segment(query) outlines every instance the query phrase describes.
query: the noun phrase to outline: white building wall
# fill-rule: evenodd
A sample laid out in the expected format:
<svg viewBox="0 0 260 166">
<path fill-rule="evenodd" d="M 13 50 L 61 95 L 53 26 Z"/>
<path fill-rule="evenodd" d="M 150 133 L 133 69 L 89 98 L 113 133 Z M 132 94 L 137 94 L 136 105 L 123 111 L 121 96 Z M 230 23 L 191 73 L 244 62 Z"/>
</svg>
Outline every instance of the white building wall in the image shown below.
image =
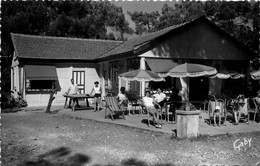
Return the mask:
<svg viewBox="0 0 260 166">
<path fill-rule="evenodd" d="M 85 71 L 85 93 L 89 94 L 93 87 L 95 81 L 99 81 L 100 83 L 100 79 L 95 67 L 95 65 L 91 64 L 90 65 L 86 64 L 83 65 L 86 67 L 79 67 L 73 68 L 74 64 L 70 65 L 67 65 L 67 67 L 63 65 L 62 66 L 58 65 L 56 67 L 57 74 L 58 76 L 58 80 L 61 90 L 56 93 L 58 94 L 55 94 L 55 98 L 52 104 L 53 105 L 59 105 L 63 106 L 65 102 L 65 97 L 64 99 L 63 95 L 68 89 L 70 84 L 70 80 L 72 77 L 72 71 Z M 28 103 L 28 106 L 47 106 L 49 99 L 50 94 L 26 94 L 26 99 Z"/>
</svg>

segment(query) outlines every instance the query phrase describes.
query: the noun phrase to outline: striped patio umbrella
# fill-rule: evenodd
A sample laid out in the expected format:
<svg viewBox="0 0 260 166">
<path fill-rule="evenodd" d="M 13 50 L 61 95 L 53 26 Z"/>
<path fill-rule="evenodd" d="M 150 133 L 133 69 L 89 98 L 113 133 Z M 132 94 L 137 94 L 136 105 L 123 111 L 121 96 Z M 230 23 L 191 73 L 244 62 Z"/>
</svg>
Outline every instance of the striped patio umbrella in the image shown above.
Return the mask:
<svg viewBox="0 0 260 166">
<path fill-rule="evenodd" d="M 204 65 L 188 63 L 183 63 L 185 64 L 178 65 L 172 69 L 167 73 L 166 72 L 166 76 L 177 77 L 198 77 L 208 75 L 212 75 L 217 73 L 216 69 L 212 67 Z"/>
<path fill-rule="evenodd" d="M 216 78 L 216 77 L 220 79 L 229 79 L 227 78 L 235 79 L 244 78 L 245 76 L 245 75 L 235 71 L 227 70 L 222 70 L 220 71 L 214 75 L 210 76 L 210 78 Z"/>
<path fill-rule="evenodd" d="M 186 82 L 182 79 L 185 77 L 198 77 L 203 76 L 216 74 L 217 72 L 215 68 L 209 66 L 197 64 L 187 63 L 183 63 L 185 64 L 178 65 L 173 68 L 167 73 L 166 72 L 166 76 L 177 77 L 179 77 L 182 85 L 181 96 L 183 99 L 184 100 L 189 101 L 189 82 L 185 83 Z"/>
<path fill-rule="evenodd" d="M 256 80 L 260 80 L 260 70 L 256 70 L 258 71 L 254 71 L 250 73 L 252 79 Z"/>
<path fill-rule="evenodd" d="M 158 74 L 152 71 L 140 69 L 136 70 L 135 70 L 127 72 L 121 74 L 120 73 L 118 77 L 121 79 L 127 80 L 130 81 L 164 81 L 165 79 L 161 77 L 158 76 Z"/>
</svg>

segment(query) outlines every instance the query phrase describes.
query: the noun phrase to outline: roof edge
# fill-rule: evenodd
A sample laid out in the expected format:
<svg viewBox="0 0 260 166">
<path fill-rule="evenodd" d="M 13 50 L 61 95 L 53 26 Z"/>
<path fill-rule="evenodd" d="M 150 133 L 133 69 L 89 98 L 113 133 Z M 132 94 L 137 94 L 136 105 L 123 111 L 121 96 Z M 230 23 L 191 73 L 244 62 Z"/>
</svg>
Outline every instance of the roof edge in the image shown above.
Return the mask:
<svg viewBox="0 0 260 166">
<path fill-rule="evenodd" d="M 19 36 L 17 35 L 26 37 L 39 38 L 44 38 L 53 39 L 68 40 L 75 40 L 90 41 L 102 41 L 107 42 L 105 41 L 110 42 L 116 42 L 121 43 L 125 41 L 112 40 L 98 39 L 85 38 L 69 37 L 64 37 L 52 36 L 36 35 L 27 34 L 13 33 L 11 31 L 10 35 L 11 33 L 11 36 L 15 36 L 13 35 Z"/>
</svg>

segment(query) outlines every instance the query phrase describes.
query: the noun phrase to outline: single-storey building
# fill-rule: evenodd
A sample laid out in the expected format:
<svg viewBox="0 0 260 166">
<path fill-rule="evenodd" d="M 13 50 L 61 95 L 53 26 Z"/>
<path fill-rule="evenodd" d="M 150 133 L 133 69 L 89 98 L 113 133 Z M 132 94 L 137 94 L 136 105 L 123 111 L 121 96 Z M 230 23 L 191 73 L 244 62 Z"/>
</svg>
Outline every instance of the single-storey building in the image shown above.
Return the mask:
<svg viewBox="0 0 260 166">
<path fill-rule="evenodd" d="M 179 80 L 175 78 L 166 78 L 166 82 L 158 83 L 143 83 L 142 87 L 140 82 L 119 80 L 118 75 L 124 72 L 141 68 L 150 70 L 160 73 L 166 72 L 175 65 L 187 62 L 207 65 L 215 67 L 219 70 L 233 70 L 239 72 L 244 73 L 247 77 L 235 80 L 230 79 L 224 80 L 206 77 L 190 78 L 190 100 L 204 100 L 209 91 L 217 95 L 233 92 L 240 93 L 246 91 L 249 78 L 249 70 L 250 60 L 257 55 L 247 47 L 220 28 L 206 17 L 203 16 L 191 21 L 178 25 L 172 26 L 162 30 L 144 35 L 125 41 L 118 41 L 56 37 L 27 35 L 11 33 L 11 35 L 15 51 L 14 52 L 11 73 L 11 89 L 17 88 L 22 94 L 27 101 L 29 106 L 38 105 L 47 105 L 50 91 L 53 85 L 59 89 L 52 104 L 64 104 L 64 98 L 62 94 L 67 91 L 70 83 L 70 79 L 73 78 L 80 88 L 81 93 L 90 93 L 95 81 L 99 81 L 103 91 L 103 97 L 108 91 L 117 90 L 123 86 L 128 90 L 132 89 L 141 92 L 144 88 L 149 86 L 155 88 L 162 85 L 166 88 L 170 88 L 173 86 L 179 86 Z"/>
</svg>

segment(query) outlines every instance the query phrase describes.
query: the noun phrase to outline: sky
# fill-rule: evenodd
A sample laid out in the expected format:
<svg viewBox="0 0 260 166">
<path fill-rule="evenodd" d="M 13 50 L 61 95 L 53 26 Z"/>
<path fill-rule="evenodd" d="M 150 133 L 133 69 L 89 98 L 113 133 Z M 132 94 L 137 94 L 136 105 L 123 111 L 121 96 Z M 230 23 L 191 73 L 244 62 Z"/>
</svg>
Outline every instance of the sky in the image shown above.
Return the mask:
<svg viewBox="0 0 260 166">
<path fill-rule="evenodd" d="M 160 13 L 162 6 L 166 3 L 170 6 L 175 6 L 173 5 L 177 2 L 175 1 L 155 1 L 154 0 L 146 1 L 141 0 L 139 1 L 135 0 L 131 1 L 124 1 L 121 0 L 117 1 L 111 1 L 112 4 L 114 4 L 119 7 L 122 7 L 124 13 L 127 21 L 129 22 L 130 26 L 130 27 L 134 28 L 134 24 L 132 21 L 130 17 L 127 13 L 127 11 L 133 12 L 136 11 L 150 12 L 155 11 L 159 11 Z"/>
</svg>

